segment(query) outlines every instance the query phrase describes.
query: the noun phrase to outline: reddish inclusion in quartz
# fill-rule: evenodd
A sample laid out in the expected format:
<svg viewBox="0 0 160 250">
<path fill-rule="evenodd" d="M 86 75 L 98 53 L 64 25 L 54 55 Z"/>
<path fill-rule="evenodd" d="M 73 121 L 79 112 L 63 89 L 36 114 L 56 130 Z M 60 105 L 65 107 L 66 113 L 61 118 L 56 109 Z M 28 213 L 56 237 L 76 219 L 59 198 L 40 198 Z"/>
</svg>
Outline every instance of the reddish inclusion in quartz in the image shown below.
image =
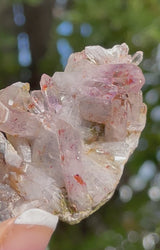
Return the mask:
<svg viewBox="0 0 160 250">
<path fill-rule="evenodd" d="M 65 158 L 64 155 L 61 155 L 61 158 L 62 162 L 63 162 Z"/>
<path fill-rule="evenodd" d="M 31 109 L 35 107 L 35 105 L 36 104 L 32 103 L 28 105 L 28 109 Z"/>
<path fill-rule="evenodd" d="M 59 131 L 58 129 L 58 134 L 61 135 L 66 131 L 64 129 L 60 129 Z"/>
<path fill-rule="evenodd" d="M 74 175 L 75 180 L 80 184 L 82 185 L 86 185 L 86 184 L 81 177 L 77 174 L 78 175 Z"/>
<path fill-rule="evenodd" d="M 42 86 L 42 90 L 45 91 L 46 91 L 46 90 L 48 86 L 49 85 L 45 84 Z"/>
</svg>

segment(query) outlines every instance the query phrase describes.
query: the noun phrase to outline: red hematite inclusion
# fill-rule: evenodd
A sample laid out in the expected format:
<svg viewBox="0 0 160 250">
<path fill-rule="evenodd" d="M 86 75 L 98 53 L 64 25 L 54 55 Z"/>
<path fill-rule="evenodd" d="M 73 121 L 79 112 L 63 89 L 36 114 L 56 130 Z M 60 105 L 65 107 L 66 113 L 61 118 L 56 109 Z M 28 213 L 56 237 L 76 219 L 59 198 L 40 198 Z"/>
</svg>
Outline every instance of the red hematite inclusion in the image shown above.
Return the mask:
<svg viewBox="0 0 160 250">
<path fill-rule="evenodd" d="M 81 177 L 77 174 L 78 175 L 74 175 L 74 177 L 77 182 L 82 185 L 85 185 L 85 183 Z"/>
<path fill-rule="evenodd" d="M 123 171 L 124 165 L 138 144 L 139 137 L 145 125 L 146 113 L 146 107 L 142 100 L 141 88 L 144 83 L 144 77 L 141 70 L 138 66 L 142 59 L 142 52 L 137 52 L 132 56 L 128 54 L 128 47 L 125 43 L 115 46 L 111 49 L 105 49 L 99 46 L 87 46 L 82 52 L 71 54 L 64 72 L 57 72 L 51 77 L 44 74 L 40 81 L 41 90 L 29 91 L 29 84 L 18 82 L 0 91 L 0 138 L 0 198 L 1 202 L 0 211 L 0 221 L 18 215 L 27 209 L 37 207 L 58 215 L 60 219 L 72 224 L 78 222 L 92 213 L 112 197 Z"/>
</svg>

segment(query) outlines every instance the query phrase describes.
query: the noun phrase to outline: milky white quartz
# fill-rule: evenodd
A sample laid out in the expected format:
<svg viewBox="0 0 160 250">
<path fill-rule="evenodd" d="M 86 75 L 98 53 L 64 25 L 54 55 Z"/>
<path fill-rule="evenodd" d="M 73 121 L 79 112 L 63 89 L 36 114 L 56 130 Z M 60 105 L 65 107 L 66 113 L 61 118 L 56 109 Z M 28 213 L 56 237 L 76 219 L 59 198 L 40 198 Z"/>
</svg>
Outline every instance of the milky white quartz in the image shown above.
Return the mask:
<svg viewBox="0 0 160 250">
<path fill-rule="evenodd" d="M 64 72 L 57 72 L 51 77 L 43 74 L 40 83 L 41 90 L 29 91 L 29 84 L 18 82 L 0 91 L 0 138 L 0 220 L 4 220 L 17 215 L 30 208 L 39 208 L 58 215 L 60 219 L 72 224 L 78 222 L 92 213 L 112 197 L 121 176 L 126 162 L 138 143 L 139 137 L 145 125 L 146 115 L 146 107 L 142 100 L 141 88 L 144 83 L 144 77 L 141 70 L 138 66 L 142 59 L 142 52 L 137 52 L 134 56 L 128 55 L 128 47 L 125 43 L 115 46 L 111 49 L 105 49 L 99 46 L 88 46 L 82 52 L 71 54 Z"/>
</svg>

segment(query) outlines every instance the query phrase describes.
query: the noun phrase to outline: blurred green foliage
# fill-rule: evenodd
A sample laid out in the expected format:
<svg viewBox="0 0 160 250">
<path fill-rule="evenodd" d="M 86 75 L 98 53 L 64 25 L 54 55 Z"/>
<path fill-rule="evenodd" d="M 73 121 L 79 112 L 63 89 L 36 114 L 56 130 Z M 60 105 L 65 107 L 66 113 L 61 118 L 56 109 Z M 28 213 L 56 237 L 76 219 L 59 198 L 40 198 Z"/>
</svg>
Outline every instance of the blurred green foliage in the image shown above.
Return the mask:
<svg viewBox="0 0 160 250">
<path fill-rule="evenodd" d="M 97 212 L 77 225 L 73 226 L 60 223 L 50 243 L 50 249 L 61 250 L 69 249 L 76 250 L 122 250 L 160 249 L 160 174 L 159 170 L 160 164 L 160 43 L 160 2 L 157 0 L 92 0 L 25 0 L 2 0 L 0 10 L 0 86 L 2 87 L 17 80 L 30 81 L 33 88 L 39 83 L 40 75 L 44 72 L 51 75 L 56 71 L 62 70 L 65 62 L 68 51 L 80 51 L 87 45 L 98 44 L 105 47 L 111 47 L 116 44 L 125 42 L 129 45 L 131 53 L 141 50 L 144 51 L 144 59 L 141 65 L 145 75 L 146 80 L 146 84 L 143 89 L 144 99 L 148 107 L 147 124 L 145 129 L 142 134 L 138 148 L 131 157 L 127 164 L 120 184 L 112 199 Z M 25 32 L 29 35 L 32 58 L 32 63 L 27 66 L 22 66 L 18 60 L 18 54 L 17 37 L 21 32 Z M 18 26 L 14 23 L 13 8 L 14 4 L 21 4 L 27 21 L 24 25 Z M 71 30 L 70 34 L 66 35 L 64 31 L 58 32 L 57 27 L 62 24 L 64 27 L 65 22 L 69 22 Z M 47 19 L 44 15 L 47 9 L 51 14 L 51 18 Z M 64 46 L 65 50 L 59 47 L 61 43 Z M 36 17 L 30 21 L 31 14 Z M 41 42 L 38 36 L 41 32 L 41 37 Z M 34 43 L 38 45 L 36 49 Z M 39 43 L 43 42 L 38 48 Z M 32 25 L 36 22 L 36 26 Z"/>
</svg>

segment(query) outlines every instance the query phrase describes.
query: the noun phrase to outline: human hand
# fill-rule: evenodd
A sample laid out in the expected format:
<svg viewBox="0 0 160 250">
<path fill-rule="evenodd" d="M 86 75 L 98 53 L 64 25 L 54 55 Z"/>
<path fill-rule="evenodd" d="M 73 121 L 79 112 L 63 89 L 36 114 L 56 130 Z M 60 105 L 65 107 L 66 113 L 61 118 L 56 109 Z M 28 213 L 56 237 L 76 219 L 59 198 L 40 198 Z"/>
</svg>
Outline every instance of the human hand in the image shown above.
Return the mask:
<svg viewBox="0 0 160 250">
<path fill-rule="evenodd" d="M 16 218 L 10 219 L 1 223 L 0 226 L 0 250 L 45 250 L 47 246 L 51 236 L 55 229 L 58 221 L 58 217 L 47 212 L 39 209 L 30 209 L 25 212 Z"/>
</svg>

